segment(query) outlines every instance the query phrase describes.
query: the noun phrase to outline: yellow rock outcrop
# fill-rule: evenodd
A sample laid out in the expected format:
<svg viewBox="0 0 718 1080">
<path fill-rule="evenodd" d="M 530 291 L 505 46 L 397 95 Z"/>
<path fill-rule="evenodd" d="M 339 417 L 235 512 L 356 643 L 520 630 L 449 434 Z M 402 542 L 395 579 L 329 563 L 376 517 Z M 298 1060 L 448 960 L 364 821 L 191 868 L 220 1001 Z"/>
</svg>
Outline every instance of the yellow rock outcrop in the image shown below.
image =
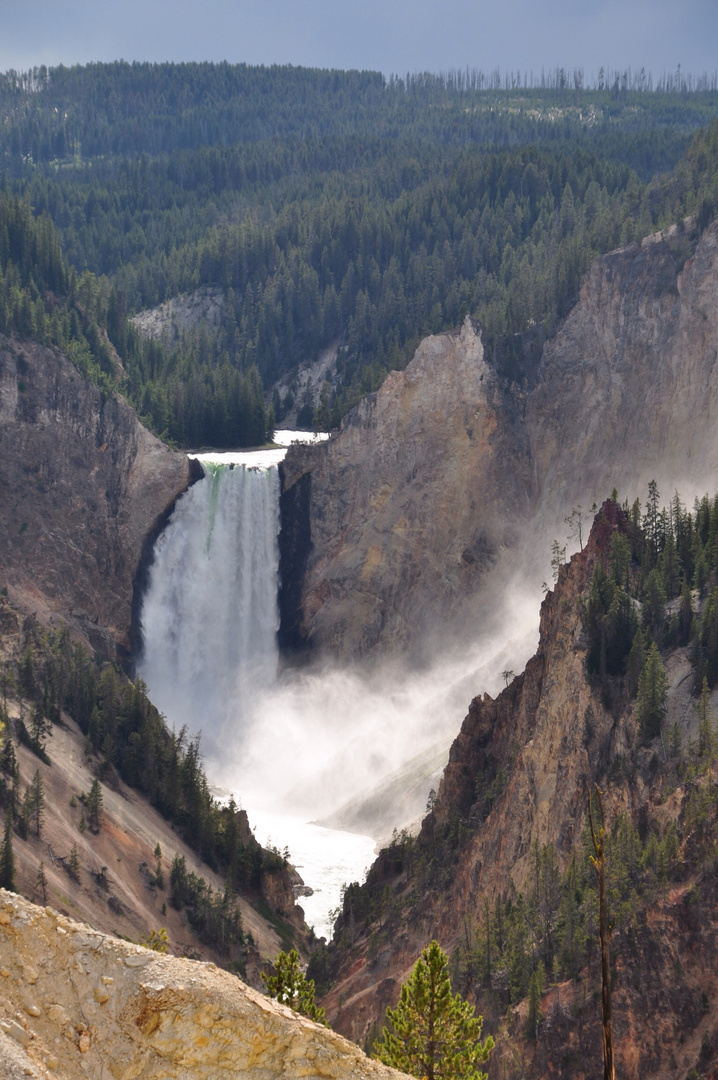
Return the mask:
<svg viewBox="0 0 718 1080">
<path fill-rule="evenodd" d="M 48 908 L 37 907 L 15 894 L 0 890 L 0 1074 L 10 1080 L 22 1077 L 111 1080 L 196 1080 L 298 1078 L 398 1080 L 402 1075 L 367 1058 L 356 1045 L 254 991 L 232 975 L 211 965 L 163 955 L 95 931 Z"/>
</svg>

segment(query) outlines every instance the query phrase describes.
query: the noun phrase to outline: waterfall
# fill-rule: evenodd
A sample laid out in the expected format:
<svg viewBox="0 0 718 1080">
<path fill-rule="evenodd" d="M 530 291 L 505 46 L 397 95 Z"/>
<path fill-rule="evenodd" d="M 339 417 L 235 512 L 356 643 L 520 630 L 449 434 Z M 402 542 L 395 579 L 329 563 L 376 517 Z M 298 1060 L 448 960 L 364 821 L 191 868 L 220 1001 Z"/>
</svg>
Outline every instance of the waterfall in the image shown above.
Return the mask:
<svg viewBox="0 0 718 1080">
<path fill-rule="evenodd" d="M 205 475 L 178 500 L 169 524 L 157 541 L 141 616 L 144 649 L 137 670 L 147 684 L 151 698 L 176 729 L 186 724 L 191 734 L 202 730 L 202 746 L 212 756 L 219 755 L 229 739 L 235 747 L 241 739 L 243 720 L 249 715 L 255 698 L 274 683 L 277 671 L 279 484 L 277 467 L 257 468 L 202 462 Z"/>
</svg>

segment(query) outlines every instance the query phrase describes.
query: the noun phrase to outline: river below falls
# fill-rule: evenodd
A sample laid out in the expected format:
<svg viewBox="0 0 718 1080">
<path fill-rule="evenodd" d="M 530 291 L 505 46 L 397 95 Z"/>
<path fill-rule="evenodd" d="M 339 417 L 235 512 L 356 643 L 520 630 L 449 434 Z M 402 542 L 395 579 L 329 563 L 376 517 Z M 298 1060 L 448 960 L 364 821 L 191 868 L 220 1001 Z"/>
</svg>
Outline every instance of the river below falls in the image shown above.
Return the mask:
<svg viewBox="0 0 718 1080">
<path fill-rule="evenodd" d="M 375 842 L 371 837 L 325 828 L 299 818 L 253 809 L 250 805 L 247 810 L 251 826 L 258 841 L 264 846 L 274 846 L 282 852 L 288 847 L 290 862 L 297 870 L 306 886 L 313 889 L 313 896 L 298 896 L 297 902 L 305 912 L 305 920 L 318 937 L 331 938 L 334 919 L 330 913 L 340 906 L 342 886 L 357 881 L 362 883 L 375 856 Z"/>
</svg>

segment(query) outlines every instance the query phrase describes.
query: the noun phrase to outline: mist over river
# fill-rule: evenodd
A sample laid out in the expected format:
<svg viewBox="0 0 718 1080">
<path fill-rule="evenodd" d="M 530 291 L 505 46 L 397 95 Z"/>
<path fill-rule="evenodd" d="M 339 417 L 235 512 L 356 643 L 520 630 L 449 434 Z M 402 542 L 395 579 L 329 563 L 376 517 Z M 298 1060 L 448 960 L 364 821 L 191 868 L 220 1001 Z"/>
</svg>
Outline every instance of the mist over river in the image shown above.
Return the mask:
<svg viewBox="0 0 718 1080">
<path fill-rule="evenodd" d="M 362 880 L 373 857 L 376 839 L 421 816 L 430 786 L 437 786 L 436 762 L 444 762 L 472 697 L 481 691 L 498 692 L 506 669 L 520 670 L 536 646 L 538 598 L 522 588 L 509 588 L 471 641 L 422 670 L 408 670 L 389 662 L 371 672 L 332 665 L 279 673 L 277 627 L 279 480 L 277 468 L 289 442 L 308 433 L 276 433 L 284 449 L 196 455 L 206 474 L 179 499 L 169 522 L 156 544 L 141 616 L 144 649 L 137 670 L 171 726 L 201 733 L 208 778 L 246 810 L 258 840 L 288 853 L 313 895 L 298 899 L 317 935 L 331 935 L 330 912 L 339 906 L 342 884 Z M 414 782 L 400 821 L 387 820 L 372 829 L 375 837 L 318 825 L 354 797 L 371 800 L 372 789 L 406 783 L 396 770 L 422 752 L 433 758 L 435 771 Z"/>
</svg>

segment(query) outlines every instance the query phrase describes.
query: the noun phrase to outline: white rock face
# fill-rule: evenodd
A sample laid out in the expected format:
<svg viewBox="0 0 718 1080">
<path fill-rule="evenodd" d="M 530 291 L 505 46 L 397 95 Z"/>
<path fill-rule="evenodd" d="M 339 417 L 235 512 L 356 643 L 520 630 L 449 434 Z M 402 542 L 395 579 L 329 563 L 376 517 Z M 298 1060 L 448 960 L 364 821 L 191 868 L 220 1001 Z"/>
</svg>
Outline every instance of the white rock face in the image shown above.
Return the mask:
<svg viewBox="0 0 718 1080">
<path fill-rule="evenodd" d="M 171 298 L 157 307 L 140 312 L 130 320 L 143 335 L 156 340 L 161 340 L 170 345 L 176 344 L 185 333 L 204 321 L 209 328 L 216 328 L 219 324 L 225 304 L 222 289 L 216 286 L 203 286 L 191 293 Z"/>
<path fill-rule="evenodd" d="M 399 1080 L 403 1075 L 367 1058 L 356 1045 L 254 991 L 232 975 L 207 964 L 165 956 L 97 932 L 47 909 L 36 907 L 13 893 L 0 890 L 0 1074 L 10 1080 L 29 1077 L 63 1080 L 195 1080 L 301 1078 Z"/>
</svg>

